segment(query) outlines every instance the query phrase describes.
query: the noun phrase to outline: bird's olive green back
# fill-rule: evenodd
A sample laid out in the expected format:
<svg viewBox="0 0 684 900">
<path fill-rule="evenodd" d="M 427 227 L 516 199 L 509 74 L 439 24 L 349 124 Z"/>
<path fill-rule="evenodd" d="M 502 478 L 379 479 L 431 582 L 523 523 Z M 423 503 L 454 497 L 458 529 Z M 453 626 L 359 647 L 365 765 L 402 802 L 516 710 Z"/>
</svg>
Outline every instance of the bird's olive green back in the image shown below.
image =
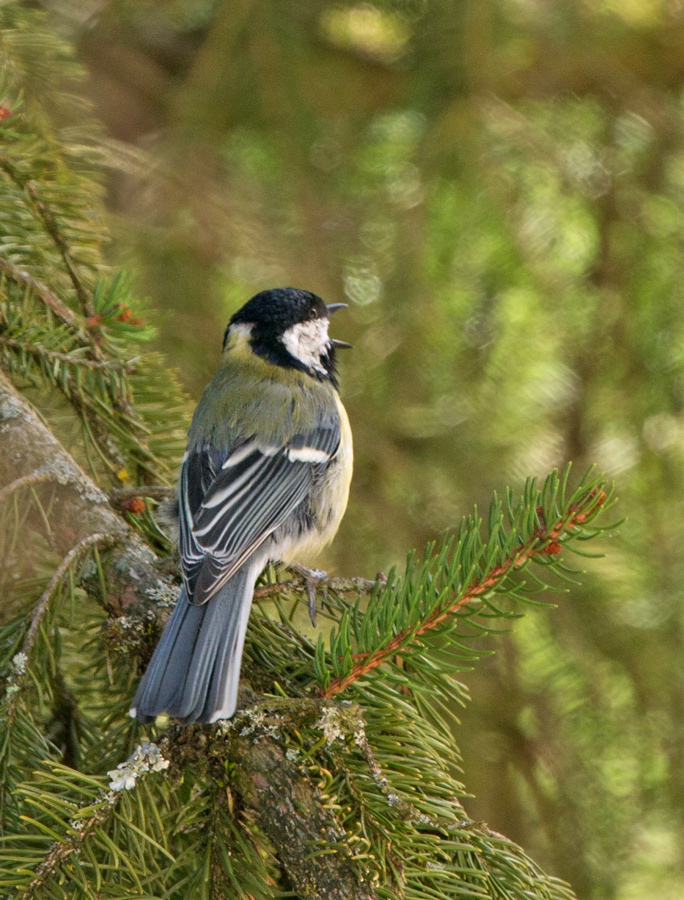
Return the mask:
<svg viewBox="0 0 684 900">
<path fill-rule="evenodd" d="M 303 372 L 275 365 L 255 355 L 250 348 L 246 335 L 236 334 L 230 336 L 215 376 L 205 390 L 196 410 L 189 433 L 188 450 L 208 442 L 217 447 L 229 447 L 240 439 L 257 433 L 265 444 L 282 445 L 295 435 L 337 417 L 336 390 L 330 383 L 316 380 Z"/>
</svg>

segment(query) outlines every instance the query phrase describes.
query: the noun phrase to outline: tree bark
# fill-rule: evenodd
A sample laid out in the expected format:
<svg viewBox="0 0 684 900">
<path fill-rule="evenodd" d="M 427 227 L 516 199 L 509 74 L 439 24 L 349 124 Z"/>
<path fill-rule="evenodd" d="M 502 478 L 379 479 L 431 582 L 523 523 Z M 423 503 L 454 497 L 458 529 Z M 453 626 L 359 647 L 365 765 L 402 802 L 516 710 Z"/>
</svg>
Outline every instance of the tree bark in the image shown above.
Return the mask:
<svg viewBox="0 0 684 900">
<path fill-rule="evenodd" d="M 255 741 L 248 737 L 239 739 L 238 755 L 242 763 L 235 779 L 243 806 L 253 814 L 256 822 L 272 844 L 298 895 L 304 900 L 373 900 L 375 893 L 370 886 L 362 883 L 354 870 L 344 831 L 330 810 L 326 809 L 315 788 L 294 762 L 288 759 L 282 747 L 274 740 L 265 736 Z M 330 845 L 337 845 L 334 853 L 330 852 Z M 317 847 L 326 852 L 316 853 Z"/>
<path fill-rule="evenodd" d="M 83 470 L 42 421 L 33 408 L 15 389 L 4 373 L 0 372 L 0 485 L 6 501 L 15 489 L 19 491 L 33 483 L 51 482 L 54 486 L 54 496 L 50 511 L 51 538 L 56 551 L 64 556 L 82 541 L 92 535 L 99 534 L 110 536 L 116 540 L 116 546 L 104 556 L 106 595 L 102 600 L 112 614 L 150 617 L 150 611 L 171 606 L 177 592 L 173 578 L 163 570 L 163 564 L 136 533 L 112 507 L 107 496 Z"/>
</svg>

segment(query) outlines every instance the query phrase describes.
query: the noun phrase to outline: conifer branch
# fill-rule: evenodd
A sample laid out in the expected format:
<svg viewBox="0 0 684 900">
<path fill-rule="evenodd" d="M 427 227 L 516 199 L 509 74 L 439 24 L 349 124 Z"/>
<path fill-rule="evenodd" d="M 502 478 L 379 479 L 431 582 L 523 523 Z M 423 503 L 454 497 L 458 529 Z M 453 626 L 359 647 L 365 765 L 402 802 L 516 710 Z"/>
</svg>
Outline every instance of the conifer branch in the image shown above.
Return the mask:
<svg viewBox="0 0 684 900">
<path fill-rule="evenodd" d="M 30 900 L 45 883 L 48 878 L 58 872 L 69 860 L 74 854 L 78 854 L 86 841 L 113 813 L 118 799 L 116 796 L 110 805 L 103 805 L 92 815 L 88 818 L 79 822 L 79 829 L 67 836 L 65 840 L 54 843 L 51 847 L 41 863 L 36 867 L 33 878 L 20 894 L 15 895 L 18 900 Z"/>
<path fill-rule="evenodd" d="M 373 581 L 356 576 L 348 577 L 324 577 L 318 585 L 324 589 L 329 588 L 338 593 L 369 594 L 380 581 Z M 296 574 L 291 579 L 265 585 L 254 590 L 254 600 L 265 600 L 291 593 L 306 594 L 307 589 L 303 579 Z"/>
<path fill-rule="evenodd" d="M 147 777 L 150 773 L 164 770 L 169 764 L 156 744 L 147 743 L 138 746 L 126 761 L 107 774 L 111 778 L 109 790 L 99 789 L 96 796 L 77 808 L 71 804 L 69 830 L 63 838 L 53 843 L 34 871 L 34 877 L 17 896 L 17 900 L 30 900 L 49 878 L 70 864 L 73 857 L 78 855 L 87 840 L 92 837 L 112 818 L 117 814 L 117 806 L 128 791 L 133 790 L 139 781 Z M 55 779 L 59 783 L 61 775 L 78 781 L 78 774 L 73 775 L 65 766 L 53 766 Z M 88 815 L 79 815 L 80 810 L 89 811 L 94 807 L 94 811 Z M 86 777 L 92 795 L 93 780 Z"/>
<path fill-rule="evenodd" d="M 326 698 L 332 698 L 384 663 L 421 636 L 428 633 L 443 622 L 493 590 L 514 572 L 521 569 L 536 557 L 541 559 L 556 556 L 561 550 L 561 539 L 571 535 L 593 517 L 604 504 L 607 498 L 606 492 L 598 488 L 590 488 L 571 505 L 567 511 L 550 524 L 545 521 L 541 506 L 537 507 L 538 526 L 528 540 L 505 557 L 503 561 L 489 569 L 479 578 L 461 587 L 457 597 L 444 604 L 438 604 L 423 620 L 397 632 L 392 638 L 377 649 L 351 655 L 356 660 L 348 674 L 331 679 L 323 693 Z"/>
<path fill-rule="evenodd" d="M 138 473 L 140 478 L 163 479 L 165 466 L 150 446 L 163 418 L 158 414 L 161 406 L 167 415 L 168 396 L 163 391 L 156 365 L 142 355 L 121 352 L 121 338 L 130 337 L 131 328 L 138 332 L 139 326 L 131 324 L 128 288 L 124 280 L 118 278 L 109 282 L 100 282 L 93 296 L 101 324 L 112 332 L 113 342 L 103 340 L 99 348 L 94 345 L 91 333 L 84 330 L 74 318 L 58 327 L 45 316 L 34 317 L 35 304 L 27 304 L 22 291 L 6 292 L 6 309 L 0 315 L 0 350 L 6 370 L 46 382 L 64 396 L 80 419 L 87 450 L 93 449 L 112 474 L 123 470 Z M 138 402 L 137 410 L 131 403 L 134 393 Z M 178 410 L 180 397 L 172 393 Z"/>
<path fill-rule="evenodd" d="M 0 490 L 0 504 L 4 503 L 8 497 L 28 486 L 32 486 L 41 483 L 54 482 L 57 480 L 55 474 L 44 470 L 39 470 L 17 478 Z"/>
<path fill-rule="evenodd" d="M 8 176 L 15 185 L 26 194 L 35 213 L 41 221 L 46 232 L 61 256 L 67 272 L 81 304 L 84 316 L 88 318 L 93 316 L 95 312 L 91 296 L 82 283 L 75 269 L 66 240 L 59 227 L 56 217 L 48 205 L 41 199 L 31 178 L 27 178 L 20 174 L 16 166 L 3 154 L 0 158 L 0 167 Z M 93 343 L 93 351 L 99 356 L 99 348 Z"/>
<path fill-rule="evenodd" d="M 34 296 L 40 300 L 64 323 L 72 326 L 85 336 L 73 312 L 43 283 L 5 258 L 0 257 L 0 271 L 9 279 L 17 284 L 28 288 Z"/>
<path fill-rule="evenodd" d="M 124 364 L 115 360 L 104 359 L 100 360 L 93 360 L 69 354 L 51 350 L 11 338 L 0 336 L 0 346 L 5 346 L 9 348 L 19 350 L 40 359 L 62 361 L 70 365 L 83 366 L 93 370 L 102 369 L 109 369 L 115 371 L 119 371 L 129 374 L 134 370 L 134 360 Z"/>
<path fill-rule="evenodd" d="M 398 816 L 409 821 L 420 827 L 426 827 L 447 832 L 460 832 L 466 830 L 476 835 L 480 834 L 488 837 L 492 837 L 508 843 L 506 837 L 491 830 L 482 822 L 476 822 L 468 818 L 465 810 L 457 797 L 453 797 L 451 803 L 452 808 L 457 814 L 456 818 L 431 816 L 421 811 L 413 804 L 400 798 L 379 764 L 363 729 L 355 734 L 354 742 L 366 762 L 370 774 L 374 782 Z"/>
<path fill-rule="evenodd" d="M 346 834 L 331 810 L 325 808 L 311 783 L 286 756 L 283 747 L 276 741 L 264 737 L 259 740 L 243 739 L 239 742 L 241 764 L 236 781 L 243 804 L 253 812 L 259 826 L 268 837 L 300 896 L 316 900 L 373 900 L 376 895 L 371 886 L 360 881 L 351 860 L 351 854 L 346 845 Z M 336 852 L 329 852 L 332 845 Z"/>
<path fill-rule="evenodd" d="M 30 180 L 26 180 L 23 186 L 43 224 L 47 233 L 50 237 L 61 256 L 75 291 L 82 307 L 83 314 L 87 320 L 95 315 L 95 311 L 90 293 L 82 283 L 74 265 L 67 242 L 59 227 L 57 219 L 50 207 L 39 197 L 35 184 Z"/>
<path fill-rule="evenodd" d="M 41 623 L 55 590 L 73 563 L 84 550 L 97 544 L 102 545 L 112 543 L 118 538 L 114 535 L 101 533 L 95 533 L 84 538 L 69 551 L 55 571 L 40 599 L 33 613 L 30 626 L 22 647 L 22 651 L 28 658 Z"/>
</svg>

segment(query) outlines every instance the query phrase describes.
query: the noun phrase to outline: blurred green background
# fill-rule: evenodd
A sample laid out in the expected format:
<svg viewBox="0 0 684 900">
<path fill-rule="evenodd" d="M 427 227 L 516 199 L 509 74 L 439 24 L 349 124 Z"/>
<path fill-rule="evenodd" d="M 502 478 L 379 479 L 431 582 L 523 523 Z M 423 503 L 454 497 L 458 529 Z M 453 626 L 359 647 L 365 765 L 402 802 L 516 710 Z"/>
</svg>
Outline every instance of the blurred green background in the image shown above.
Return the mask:
<svg viewBox="0 0 684 900">
<path fill-rule="evenodd" d="M 109 259 L 136 274 L 139 290 L 161 314 L 159 344 L 195 399 L 215 370 L 226 320 L 237 307 L 262 288 L 290 284 L 351 305 L 335 319 L 335 335 L 356 345 L 341 362 L 343 391 L 355 434 L 357 464 L 349 511 L 325 566 L 352 575 L 385 570 L 500 490 L 572 459 L 579 471 L 594 462 L 615 479 L 624 523 L 569 596 L 554 596 L 558 609 L 532 611 L 466 679 L 474 698 L 455 736 L 462 749 L 471 813 L 517 840 L 548 870 L 572 882 L 581 900 L 680 900 L 684 895 L 684 696 L 682 579 L 684 575 L 684 15 L 683 0 L 418 0 L 336 4 L 319 0 L 44 0 L 55 27 L 74 39 L 89 74 L 88 93 L 114 144 L 121 166 L 108 182 L 115 237 Z"/>
</svg>

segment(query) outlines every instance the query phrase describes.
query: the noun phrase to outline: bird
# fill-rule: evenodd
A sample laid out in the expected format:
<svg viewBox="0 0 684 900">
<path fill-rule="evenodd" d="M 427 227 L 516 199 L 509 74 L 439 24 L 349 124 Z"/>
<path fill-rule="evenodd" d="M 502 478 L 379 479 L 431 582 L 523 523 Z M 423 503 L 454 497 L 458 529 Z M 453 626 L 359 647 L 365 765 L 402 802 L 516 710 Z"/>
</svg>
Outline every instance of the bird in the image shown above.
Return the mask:
<svg viewBox="0 0 684 900">
<path fill-rule="evenodd" d="M 146 723 L 163 713 L 185 725 L 231 718 L 235 712 L 243 647 L 256 580 L 269 562 L 289 563 L 319 551 L 335 536 L 347 505 L 353 465 L 352 436 L 348 417 L 339 395 L 336 350 L 352 346 L 328 335 L 330 316 L 346 303 L 328 304 L 309 291 L 288 287 L 260 291 L 235 313 L 227 324 L 219 367 L 203 393 L 191 422 L 176 497 L 182 582 L 181 592 L 135 695 L 129 714 Z"/>
</svg>

